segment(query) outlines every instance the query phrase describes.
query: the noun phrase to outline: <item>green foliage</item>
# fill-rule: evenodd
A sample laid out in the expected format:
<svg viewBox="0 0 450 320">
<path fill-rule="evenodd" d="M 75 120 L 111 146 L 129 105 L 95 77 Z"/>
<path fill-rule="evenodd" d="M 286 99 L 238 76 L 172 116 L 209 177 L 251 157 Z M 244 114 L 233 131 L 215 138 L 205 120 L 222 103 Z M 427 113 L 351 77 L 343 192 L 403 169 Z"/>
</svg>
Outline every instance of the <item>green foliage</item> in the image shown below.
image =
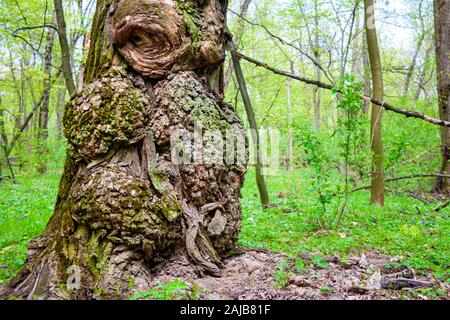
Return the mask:
<svg viewBox="0 0 450 320">
<path fill-rule="evenodd" d="M 306 270 L 307 268 L 307 266 L 304 260 L 300 258 L 298 258 L 295 263 L 295 270 L 299 273 L 300 273 Z"/>
<path fill-rule="evenodd" d="M 23 176 L 18 178 L 18 183 L 14 185 L 4 181 L 0 188 L 0 283 L 5 279 L 12 277 L 23 265 L 29 241 L 42 233 L 53 210 L 54 204 L 56 200 L 56 192 L 59 180 L 59 175 L 54 174 L 40 177 L 29 177 Z"/>
<path fill-rule="evenodd" d="M 330 177 L 327 166 L 329 163 L 329 159 L 321 151 L 321 143 L 316 133 L 310 129 L 308 128 L 299 131 L 301 138 L 301 145 L 305 154 L 304 159 L 309 167 L 313 169 L 309 174 L 309 177 L 312 181 L 309 192 L 316 194 L 316 202 L 315 209 L 312 213 L 310 222 L 313 224 L 317 223 L 320 228 L 323 228 L 323 218 L 328 211 L 328 206 L 331 202 L 335 193 L 329 179 Z"/>
<path fill-rule="evenodd" d="M 332 288 L 328 286 L 325 286 L 320 288 L 320 292 L 328 294 L 328 293 L 332 293 L 334 291 L 333 288 Z"/>
<path fill-rule="evenodd" d="M 323 269 L 327 269 L 328 267 L 328 263 L 326 259 L 320 256 L 314 256 L 310 258 L 312 262 L 317 268 Z"/>
<path fill-rule="evenodd" d="M 344 112 L 337 120 L 337 128 L 333 134 L 337 134 L 338 144 L 340 150 L 340 154 L 344 162 L 345 188 L 344 192 L 349 193 L 349 179 L 353 179 L 349 175 L 349 170 L 355 170 L 360 174 L 364 174 L 361 170 L 368 161 L 367 147 L 369 139 L 367 137 L 367 128 L 369 128 L 368 118 L 364 113 L 364 105 L 360 97 L 360 93 L 364 84 L 355 82 L 355 76 L 346 75 L 343 81 L 340 82 L 334 90 L 337 100 L 337 106 L 338 110 Z"/>
<path fill-rule="evenodd" d="M 311 174 L 312 168 L 293 171 L 290 179 L 300 182 L 297 194 L 289 199 L 276 198 L 278 194 L 286 190 L 288 176 L 284 175 L 268 177 L 267 182 L 270 187 L 271 197 L 278 207 L 262 210 L 258 202 L 257 189 L 253 182 L 253 171 L 248 172 L 243 195 L 243 226 L 240 238 L 241 245 L 257 248 L 267 248 L 279 252 L 284 252 L 293 258 L 303 252 L 320 253 L 324 255 L 337 255 L 344 259 L 350 255 L 373 250 L 386 254 L 401 257 L 401 263 L 418 271 L 432 272 L 441 279 L 446 280 L 450 275 L 450 251 L 448 247 L 449 213 L 449 209 L 436 214 L 433 210 L 440 202 L 426 204 L 407 195 L 387 194 L 386 208 L 378 208 L 369 204 L 370 195 L 366 190 L 349 195 L 346 217 L 339 230 L 320 230 L 310 223 L 310 217 L 316 210 L 316 194 L 307 191 L 311 186 L 313 179 Z M 314 258 L 316 267 L 326 267 L 324 259 Z M 333 183 L 341 178 L 338 173 L 332 173 L 329 178 Z M 339 198 L 333 198 L 329 206 L 336 207 L 339 203 Z M 290 213 L 282 212 L 287 208 L 292 209 Z M 418 215 L 417 207 L 423 215 Z"/>
<path fill-rule="evenodd" d="M 277 268 L 274 273 L 275 283 L 275 287 L 278 288 L 285 288 L 287 287 L 289 283 L 289 279 L 292 274 L 291 270 L 290 272 L 290 267 L 288 262 L 284 261 L 277 264 Z"/>
<path fill-rule="evenodd" d="M 166 284 L 159 282 L 155 288 L 149 291 L 140 292 L 132 296 L 131 299 L 132 300 L 146 299 L 161 300 L 188 299 L 189 297 L 186 282 L 181 281 L 178 279 L 174 279 L 176 280 L 171 281 Z"/>
</svg>

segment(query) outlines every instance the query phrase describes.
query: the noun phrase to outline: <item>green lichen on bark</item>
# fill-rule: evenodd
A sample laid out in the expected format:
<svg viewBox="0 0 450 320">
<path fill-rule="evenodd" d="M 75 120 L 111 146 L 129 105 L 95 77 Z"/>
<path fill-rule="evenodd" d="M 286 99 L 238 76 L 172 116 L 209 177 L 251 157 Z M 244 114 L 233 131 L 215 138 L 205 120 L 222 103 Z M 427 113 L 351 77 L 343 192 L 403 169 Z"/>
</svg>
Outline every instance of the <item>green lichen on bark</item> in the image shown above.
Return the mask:
<svg viewBox="0 0 450 320">
<path fill-rule="evenodd" d="M 163 110 L 169 113 L 174 122 L 185 123 L 187 118 L 191 127 L 196 123 L 200 124 L 206 130 L 220 130 L 224 136 L 227 130 L 231 128 L 232 124 L 237 123 L 240 121 L 228 105 L 217 103 L 217 97 L 210 92 L 205 90 L 205 86 L 200 79 L 197 78 L 193 72 L 185 72 L 174 75 L 168 77 L 168 81 L 162 82 L 156 87 L 156 92 L 162 92 L 163 94 L 159 96 L 157 102 Z M 157 136 L 161 133 L 154 131 Z"/>
<path fill-rule="evenodd" d="M 177 0 L 176 3 L 177 7 L 177 11 L 183 16 L 183 20 L 186 28 L 191 38 L 192 42 L 192 48 L 195 55 L 198 54 L 201 45 L 202 35 L 202 22 L 200 11 L 198 7 L 196 2 L 191 0 Z"/>
<path fill-rule="evenodd" d="M 91 230 L 104 232 L 104 238 L 115 239 L 117 243 L 123 243 L 133 246 L 143 247 L 144 239 L 158 243 L 162 241 L 170 234 L 171 225 L 164 215 L 162 206 L 157 197 L 151 191 L 149 181 L 135 177 L 129 169 L 108 165 L 103 165 L 87 171 L 76 180 L 70 197 L 68 201 L 72 203 L 71 213 L 76 222 L 89 226 Z"/>
<path fill-rule="evenodd" d="M 140 89 L 136 88 L 121 68 L 112 68 L 108 74 L 86 86 L 83 90 L 73 97 L 66 106 L 63 120 L 65 136 L 68 140 L 70 153 L 76 158 L 91 160 L 107 154 L 113 146 L 122 146 L 132 144 L 142 139 L 145 133 L 144 122 L 148 114 L 149 103 L 147 98 Z"/>
</svg>

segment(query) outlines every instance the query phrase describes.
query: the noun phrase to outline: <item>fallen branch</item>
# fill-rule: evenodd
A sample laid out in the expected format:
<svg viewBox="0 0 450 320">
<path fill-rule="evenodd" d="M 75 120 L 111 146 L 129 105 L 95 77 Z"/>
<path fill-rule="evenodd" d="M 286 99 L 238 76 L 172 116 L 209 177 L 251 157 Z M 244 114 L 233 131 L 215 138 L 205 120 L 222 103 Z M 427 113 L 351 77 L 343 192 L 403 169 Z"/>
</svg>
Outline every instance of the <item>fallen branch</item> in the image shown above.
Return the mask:
<svg viewBox="0 0 450 320">
<path fill-rule="evenodd" d="M 450 178 L 450 175 L 440 174 L 414 174 L 416 175 L 411 175 L 398 177 L 385 180 L 385 183 L 395 182 L 397 181 L 410 179 L 419 178 L 438 177 L 446 178 Z M 368 185 L 367 186 L 359 187 L 352 190 L 351 193 L 352 193 L 363 190 L 367 190 L 372 188 L 372 186 Z"/>
<path fill-rule="evenodd" d="M 402 278 L 396 278 L 388 279 L 390 278 L 386 278 L 381 281 L 381 288 L 385 289 L 396 290 L 401 290 L 404 288 L 429 288 L 434 286 L 438 283 L 428 282 L 423 281 L 419 280 Z"/>
<path fill-rule="evenodd" d="M 10 176 L 0 176 L 0 182 L 2 182 L 4 180 L 12 180 Z"/>
<path fill-rule="evenodd" d="M 433 210 L 436 212 L 438 212 L 444 209 L 450 205 L 450 201 L 448 201 L 448 202 L 441 205 L 440 205 Z"/>
<path fill-rule="evenodd" d="M 241 58 L 260 67 L 262 67 L 276 74 L 284 76 L 309 84 L 314 85 L 321 88 L 329 90 L 334 90 L 339 93 L 343 93 L 342 91 L 329 84 L 316 80 L 311 79 L 304 77 L 298 76 L 288 72 L 274 68 L 263 62 L 258 61 L 234 50 L 230 50 L 239 58 Z M 450 128 L 450 121 L 446 121 L 438 119 L 433 118 L 423 114 L 413 111 L 400 109 L 386 102 L 380 101 L 373 98 L 369 97 L 359 94 L 360 98 L 366 102 L 370 102 L 392 112 L 396 113 L 401 114 L 409 118 L 415 118 L 423 120 L 432 124 Z"/>
</svg>

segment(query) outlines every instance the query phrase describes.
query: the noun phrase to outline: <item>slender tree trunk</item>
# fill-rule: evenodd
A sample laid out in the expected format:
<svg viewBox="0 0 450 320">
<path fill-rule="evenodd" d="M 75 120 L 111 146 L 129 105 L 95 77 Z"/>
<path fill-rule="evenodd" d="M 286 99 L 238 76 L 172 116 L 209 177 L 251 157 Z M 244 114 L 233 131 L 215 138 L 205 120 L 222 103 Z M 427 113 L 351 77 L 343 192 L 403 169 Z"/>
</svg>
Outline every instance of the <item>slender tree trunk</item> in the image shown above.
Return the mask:
<svg viewBox="0 0 450 320">
<path fill-rule="evenodd" d="M 362 59 L 362 51 L 360 47 L 361 43 L 357 41 L 353 41 L 352 47 L 352 74 L 356 76 L 357 74 L 358 76 L 362 73 L 360 72 L 362 65 L 361 66 Z M 359 5 L 356 9 L 355 13 L 354 30 L 359 31 L 360 27 L 360 10 Z"/>
<path fill-rule="evenodd" d="M 314 59 L 320 63 L 320 58 L 319 27 L 319 17 L 318 0 L 314 0 L 314 11 L 315 15 L 314 20 Z M 320 91 L 318 87 L 314 87 L 313 92 L 314 116 L 314 126 L 315 130 L 320 130 L 321 108 L 321 102 Z M 321 82 L 321 72 L 320 68 L 316 65 L 316 80 Z"/>
<path fill-rule="evenodd" d="M 47 169 L 45 156 L 48 152 L 47 142 L 48 134 L 48 129 L 49 107 L 50 101 L 51 79 L 51 70 L 52 58 L 54 35 L 55 32 L 53 28 L 48 28 L 47 40 L 44 57 L 44 80 L 42 97 L 43 97 L 40 107 L 38 120 L 38 124 L 39 162 L 37 170 L 40 173 L 45 173 Z"/>
<path fill-rule="evenodd" d="M 362 47 L 363 63 L 363 74 L 364 80 L 363 85 L 364 95 L 367 96 L 372 96 L 371 91 L 371 83 L 370 68 L 370 64 L 368 52 L 367 47 L 367 39 L 366 34 L 364 31 L 361 38 L 363 43 L 362 44 L 361 49 Z M 364 113 L 368 115 L 370 108 L 370 102 L 366 101 L 364 101 Z"/>
<path fill-rule="evenodd" d="M 450 34 L 450 1 L 446 0 L 434 0 L 435 22 L 435 41 L 437 68 L 438 97 L 440 118 L 446 121 L 450 121 Z M 441 128 L 441 151 L 442 157 L 441 174 L 450 174 L 450 128 Z M 449 195 L 449 191 L 450 183 L 449 179 L 443 178 L 437 178 L 436 191 L 442 194 Z"/>
<path fill-rule="evenodd" d="M 238 31 L 233 34 L 233 40 L 235 44 L 239 45 L 244 29 L 245 22 L 241 19 L 246 17 L 248 10 L 249 7 L 252 0 L 242 0 L 238 20 L 237 30 Z M 234 63 L 230 62 L 227 68 L 225 73 L 224 84 L 224 88 L 226 89 L 232 76 L 233 70 L 233 64 Z"/>
<path fill-rule="evenodd" d="M 63 133 L 63 126 L 62 121 L 63 117 L 65 100 L 66 92 L 67 91 L 65 86 L 64 85 L 64 80 L 65 79 L 61 78 L 60 85 L 58 88 L 57 94 L 56 111 L 56 135 L 58 140 L 62 139 Z"/>
<path fill-rule="evenodd" d="M 291 80 L 289 77 L 287 80 L 287 90 L 288 112 L 288 150 L 289 172 L 292 172 L 293 167 L 294 163 L 293 146 L 293 117 L 292 96 L 291 89 L 292 91 Z M 291 61 L 291 73 L 295 74 L 294 63 L 295 62 Z"/>
<path fill-rule="evenodd" d="M 383 108 L 372 103 L 371 126 L 371 147 L 373 159 L 372 170 L 372 178 L 371 203 L 381 207 L 384 206 L 384 155 L 382 137 L 382 122 Z M 382 70 L 376 29 L 375 24 L 375 13 L 373 0 L 364 0 L 365 12 L 365 25 L 369 58 L 372 76 L 373 90 L 373 97 L 379 101 L 384 101 L 383 85 Z"/>
<path fill-rule="evenodd" d="M 420 97 L 420 95 L 422 91 L 426 92 L 425 86 L 433 77 L 433 70 L 428 62 L 428 58 L 426 58 L 422 69 L 419 78 L 419 83 L 418 83 L 414 97 L 414 101 L 417 101 Z M 425 57 L 429 57 L 432 56 L 432 52 L 434 47 L 432 42 L 431 41 L 427 47 L 425 54 Z"/>
<path fill-rule="evenodd" d="M 2 182 L 3 178 L 3 162 L 4 146 L 7 146 L 7 141 L 3 141 L 7 139 L 5 131 L 5 125 L 3 107 L 1 94 L 0 97 L 0 152 L 2 156 L 0 156 L 0 185 Z"/>
<path fill-rule="evenodd" d="M 257 185 L 259 192 L 261 204 L 263 207 L 267 207 L 269 203 L 269 197 L 263 173 L 263 166 L 261 154 L 260 141 L 259 132 L 254 112 L 247 89 L 244 78 L 238 57 L 231 51 L 233 66 L 239 86 L 247 116 L 250 128 L 252 131 L 252 138 L 254 146 L 256 161 L 256 179 Z"/>
<path fill-rule="evenodd" d="M 417 41 L 417 45 L 410 65 L 408 68 L 408 71 L 406 76 L 405 83 L 403 91 L 403 96 L 405 96 L 408 94 L 412 77 L 414 73 L 415 67 L 416 69 L 417 59 L 420 51 L 425 37 L 425 32 L 422 32 L 419 36 Z"/>
<path fill-rule="evenodd" d="M 9 67 L 13 81 L 14 88 L 16 92 L 19 104 L 18 113 L 16 117 L 15 118 L 15 128 L 19 128 L 20 126 L 21 120 L 21 116 L 20 112 L 23 110 L 24 98 L 22 94 L 23 92 L 24 81 L 21 79 L 17 79 L 15 71 L 17 69 L 15 68 L 12 53 L 9 49 Z M 21 84 L 21 88 L 19 88 L 19 83 Z M 22 71 L 21 74 L 22 76 Z"/>
<path fill-rule="evenodd" d="M 71 62 L 71 57 L 69 45 L 67 35 L 66 26 L 63 7 L 62 0 L 54 0 L 54 4 L 55 10 L 58 29 L 58 33 L 61 50 L 62 56 L 61 55 L 62 63 L 63 74 L 66 84 L 67 89 L 71 97 L 76 91 L 76 87 L 73 74 Z"/>
<path fill-rule="evenodd" d="M 246 167 L 245 130 L 233 109 L 222 101 L 223 79 L 219 76 L 224 58 L 226 1 L 193 2 L 169 0 L 98 0 L 91 35 L 91 43 L 86 64 L 83 89 L 66 104 L 64 119 L 64 132 L 68 142 L 67 157 L 54 212 L 43 234 L 30 243 L 26 264 L 16 278 L 0 290 L 0 297 L 16 296 L 30 299 L 103 298 L 145 291 L 153 287 L 152 279 L 158 275 L 174 273 L 193 277 L 206 272 L 219 275 L 222 255 L 234 246 L 240 229 L 241 211 L 239 196 Z M 220 156 L 221 137 L 230 132 L 241 142 L 237 149 L 244 147 L 244 153 L 236 151 L 239 161 L 224 161 Z"/>
<path fill-rule="evenodd" d="M 3 160 L 4 158 L 4 162 L 9 170 L 12 181 L 15 182 L 15 176 L 9 158 L 8 142 L 8 138 L 6 132 L 4 114 L 2 102 L 1 98 L 1 94 L 0 96 L 0 152 L 2 155 L 2 157 L 0 157 L 0 177 L 2 177 Z M 0 179 L 0 184 L 2 180 L 3 179 Z"/>
</svg>

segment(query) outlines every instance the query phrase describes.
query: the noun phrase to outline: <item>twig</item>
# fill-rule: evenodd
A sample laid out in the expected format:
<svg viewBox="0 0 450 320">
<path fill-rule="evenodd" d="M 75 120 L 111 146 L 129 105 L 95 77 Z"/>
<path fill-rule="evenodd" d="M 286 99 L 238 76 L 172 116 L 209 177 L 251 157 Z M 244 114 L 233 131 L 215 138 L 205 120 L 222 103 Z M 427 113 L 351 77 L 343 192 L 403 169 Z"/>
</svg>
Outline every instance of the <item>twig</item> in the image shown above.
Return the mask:
<svg viewBox="0 0 450 320">
<path fill-rule="evenodd" d="M 317 60 L 305 51 L 303 50 L 299 47 L 292 43 L 285 40 L 277 35 L 273 33 L 265 26 L 261 24 L 250 21 L 244 17 L 234 11 L 230 9 L 227 10 L 231 12 L 234 14 L 244 21 L 251 25 L 260 27 L 271 37 L 279 41 L 280 43 L 288 46 L 291 47 L 299 52 L 303 55 L 307 57 L 314 65 L 320 69 L 329 81 L 334 82 L 331 76 Z"/>
<path fill-rule="evenodd" d="M 395 182 L 395 181 L 411 179 L 418 178 L 437 177 L 450 178 L 450 175 L 438 174 L 419 174 L 415 175 L 412 175 L 404 176 L 388 179 L 385 180 L 385 183 Z M 359 187 L 352 190 L 351 193 L 352 193 L 363 190 L 367 190 L 373 187 L 371 186 L 362 186 L 364 187 Z"/>
</svg>

